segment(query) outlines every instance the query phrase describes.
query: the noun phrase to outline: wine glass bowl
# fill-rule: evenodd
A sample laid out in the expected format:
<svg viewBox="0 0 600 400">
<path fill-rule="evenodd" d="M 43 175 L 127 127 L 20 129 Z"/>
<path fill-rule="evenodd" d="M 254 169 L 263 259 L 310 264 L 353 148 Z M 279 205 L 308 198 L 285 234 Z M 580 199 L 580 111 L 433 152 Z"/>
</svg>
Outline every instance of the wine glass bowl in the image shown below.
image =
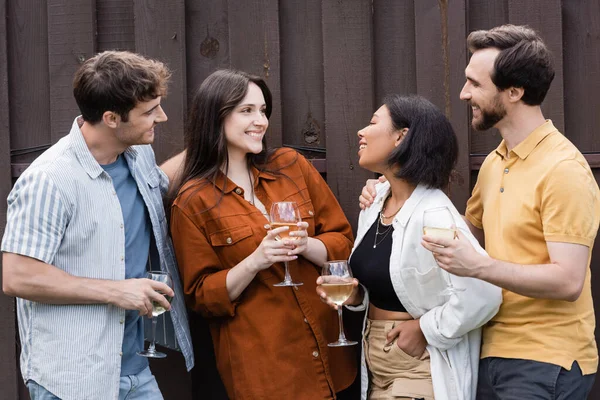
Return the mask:
<svg viewBox="0 0 600 400">
<path fill-rule="evenodd" d="M 343 326 L 342 306 L 351 295 L 354 288 L 352 274 L 346 260 L 337 260 L 335 261 L 329 261 L 324 263 L 321 274 L 322 282 L 319 286 L 325 293 L 328 299 L 337 305 L 339 325 L 339 336 L 337 341 L 327 345 L 330 347 L 336 347 L 356 345 L 359 342 L 347 340 L 344 333 Z"/>
</svg>

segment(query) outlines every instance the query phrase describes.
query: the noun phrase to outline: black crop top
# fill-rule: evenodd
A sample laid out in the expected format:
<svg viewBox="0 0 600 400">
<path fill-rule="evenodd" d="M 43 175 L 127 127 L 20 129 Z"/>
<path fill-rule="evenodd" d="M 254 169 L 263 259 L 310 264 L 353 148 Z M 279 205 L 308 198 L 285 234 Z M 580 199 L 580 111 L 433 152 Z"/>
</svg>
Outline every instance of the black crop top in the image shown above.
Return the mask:
<svg viewBox="0 0 600 400">
<path fill-rule="evenodd" d="M 378 308 L 391 311 L 406 312 L 405 308 L 398 298 L 392 285 L 389 269 L 389 265 L 392 246 L 393 225 L 387 226 L 380 224 L 379 216 L 372 226 L 371 226 L 358 246 L 353 253 L 350 260 L 350 266 L 354 277 L 368 289 L 370 302 Z M 376 243 L 376 248 L 374 248 L 377 224 L 379 224 L 379 233 Z"/>
</svg>

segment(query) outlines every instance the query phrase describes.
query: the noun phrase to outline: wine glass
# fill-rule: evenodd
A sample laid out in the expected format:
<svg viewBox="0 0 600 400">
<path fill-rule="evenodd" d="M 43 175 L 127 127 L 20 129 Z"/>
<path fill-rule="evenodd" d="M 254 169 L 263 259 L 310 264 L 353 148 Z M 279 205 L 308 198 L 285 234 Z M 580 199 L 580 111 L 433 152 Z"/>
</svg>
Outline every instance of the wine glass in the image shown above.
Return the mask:
<svg viewBox="0 0 600 400">
<path fill-rule="evenodd" d="M 153 307 L 152 316 L 152 339 L 148 349 L 137 353 L 140 356 L 151 358 L 165 358 L 166 354 L 156 351 L 155 346 L 155 342 L 157 321 L 157 317 L 167 311 L 164 307 L 157 302 L 153 301 L 152 303 Z M 169 273 L 161 271 L 150 271 L 146 273 L 146 278 L 164 283 L 173 289 L 173 282 Z M 173 297 L 163 294 L 170 304 Z"/>
<path fill-rule="evenodd" d="M 294 240 L 298 238 L 289 235 L 290 232 L 298 229 L 297 224 L 301 219 L 297 204 L 294 202 L 274 202 L 271 207 L 270 214 L 270 226 L 274 229 L 286 226 L 290 229 L 279 234 L 275 239 L 282 241 L 287 239 Z M 279 286 L 277 287 L 288 286 L 300 286 L 304 283 L 292 281 L 289 271 L 288 262 L 284 262 L 285 270 L 285 276 L 283 281 L 272 286 Z"/>
<path fill-rule="evenodd" d="M 450 210 L 446 205 L 425 210 L 423 216 L 423 234 L 435 238 L 441 238 L 451 240 L 457 239 L 457 230 L 453 216 Z M 443 270 L 442 271 L 443 276 L 447 284 L 446 288 L 440 292 L 443 295 L 450 295 L 457 292 L 466 290 L 463 288 L 457 288 L 453 286 L 450 275 L 447 271 Z"/>
<path fill-rule="evenodd" d="M 350 296 L 353 290 L 353 278 L 346 260 L 337 260 L 335 261 L 329 261 L 324 263 L 321 274 L 323 281 L 320 286 L 330 300 L 338 306 L 339 333 L 339 337 L 336 342 L 327 344 L 330 347 L 336 347 L 356 345 L 358 342 L 354 341 L 350 341 L 346 339 L 343 328 L 342 305 Z"/>
</svg>

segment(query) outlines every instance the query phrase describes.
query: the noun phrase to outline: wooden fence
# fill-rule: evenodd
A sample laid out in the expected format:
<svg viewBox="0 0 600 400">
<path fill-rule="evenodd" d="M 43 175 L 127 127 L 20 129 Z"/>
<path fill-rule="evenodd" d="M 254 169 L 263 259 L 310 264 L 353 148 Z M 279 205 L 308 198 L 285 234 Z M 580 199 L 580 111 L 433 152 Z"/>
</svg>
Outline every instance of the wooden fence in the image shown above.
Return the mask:
<svg viewBox="0 0 600 400">
<path fill-rule="evenodd" d="M 594 131 L 600 124 L 600 5 L 598 0 L 126 0 L 0 0 L 0 111 L 0 199 L 6 199 L 14 178 L 44 149 L 66 134 L 78 111 L 72 96 L 71 79 L 79 64 L 96 52 L 109 49 L 131 50 L 166 61 L 174 72 L 169 96 L 162 102 L 170 120 L 161 126 L 154 145 L 159 162 L 182 149 L 182 133 L 187 101 L 204 78 L 218 67 L 233 67 L 264 76 L 274 94 L 274 112 L 270 122 L 269 145 L 292 145 L 315 158 L 351 221 L 357 221 L 357 197 L 368 174 L 357 163 L 357 130 L 366 125 L 386 93 L 418 93 L 431 100 L 446 112 L 459 135 L 460 159 L 449 190 L 454 202 L 462 212 L 483 157 L 499 143 L 498 132 L 471 132 L 469 109 L 458 97 L 469 56 L 464 42 L 468 32 L 507 23 L 530 25 L 542 34 L 555 56 L 556 77 L 543 108 L 546 115 L 585 153 L 596 175 L 600 177 L 600 144 Z M 0 383 L 2 399 L 27 399 L 18 375 L 18 351 L 15 344 L 16 331 L 14 300 L 0 294 Z M 153 364 L 166 398 L 191 398 L 181 359 L 174 355 L 162 364 Z M 3 233 L 7 209 L 4 202 L 0 207 L 0 225 Z M 597 300 L 600 296 L 600 279 L 592 277 Z M 600 265 L 597 245 L 592 270 Z M 598 386 L 589 398 L 600 398 Z"/>
</svg>

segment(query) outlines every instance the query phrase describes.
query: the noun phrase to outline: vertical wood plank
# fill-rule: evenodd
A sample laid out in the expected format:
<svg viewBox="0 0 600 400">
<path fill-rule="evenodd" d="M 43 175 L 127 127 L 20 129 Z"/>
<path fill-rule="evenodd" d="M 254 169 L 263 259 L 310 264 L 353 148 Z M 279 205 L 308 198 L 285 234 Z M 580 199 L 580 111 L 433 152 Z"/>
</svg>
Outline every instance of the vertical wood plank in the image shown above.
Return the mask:
<svg viewBox="0 0 600 400">
<path fill-rule="evenodd" d="M 269 121 L 270 128 L 267 137 L 268 145 L 272 147 L 281 146 L 282 142 L 282 119 L 280 75 L 279 7 L 279 0 L 228 0 L 229 43 L 231 67 L 261 76 L 265 79 L 273 95 L 273 112 Z"/>
<path fill-rule="evenodd" d="M 51 122 L 50 127 L 52 144 L 68 133 L 75 117 L 80 113 L 73 97 L 72 83 L 74 74 L 81 64 L 95 53 L 95 0 L 48 0 L 47 4 L 48 22 L 48 61 L 50 89 L 50 112 Z"/>
<path fill-rule="evenodd" d="M 508 0 L 498 0 L 494 1 L 482 0 L 468 0 L 468 30 L 467 34 L 475 30 L 488 29 L 508 23 L 509 19 L 508 12 Z M 471 153 L 476 154 L 487 154 L 497 147 L 502 138 L 498 130 L 494 128 L 484 131 L 474 131 L 469 124 Z M 469 122 L 471 118 L 469 109 Z"/>
<path fill-rule="evenodd" d="M 323 0 L 322 7 L 325 106 L 325 117 L 327 140 L 327 180 L 332 190 L 337 197 L 351 224 L 355 229 L 359 210 L 357 199 L 366 179 L 373 176 L 370 172 L 359 167 L 357 154 L 358 148 L 357 131 L 368 123 L 370 117 L 374 111 L 374 97 L 372 47 L 373 30 L 372 25 L 372 5 L 370 0 L 354 0 L 341 2 L 336 0 Z"/>
<path fill-rule="evenodd" d="M 135 51 L 134 19 L 133 2 L 120 0 L 96 0 L 97 39 L 97 52 L 108 50 L 120 50 Z"/>
<path fill-rule="evenodd" d="M 185 37 L 185 11 L 184 0 L 173 0 L 168 2 L 156 1 L 134 0 L 135 41 L 136 51 L 148 57 L 160 60 L 168 65 L 172 72 L 172 76 L 168 90 L 168 96 L 162 100 L 163 107 L 169 118 L 168 121 L 157 126 L 157 133 L 153 147 L 159 163 L 182 149 L 184 122 L 187 100 L 186 88 Z"/>
<path fill-rule="evenodd" d="M 281 22 L 280 26 L 281 54 L 281 87 L 283 135 L 283 143 L 292 145 L 316 148 L 326 148 L 326 138 L 324 134 L 324 101 L 322 32 L 321 19 L 321 0 L 293 0 L 280 3 L 280 14 Z M 319 156 L 324 157 L 325 153 Z"/>
<path fill-rule="evenodd" d="M 526 24 L 537 31 L 553 54 L 555 73 L 555 77 L 545 100 L 542 105 L 542 110 L 545 117 L 551 119 L 557 128 L 568 136 L 570 134 L 564 131 L 564 89 L 563 66 L 563 44 L 562 13 L 561 0 L 509 0 L 509 22 L 516 25 L 522 25 Z"/>
<path fill-rule="evenodd" d="M 408 94 L 417 93 L 416 72 L 415 20 L 414 0 L 397 0 L 393 1 L 381 0 L 373 0 L 374 55 L 375 75 L 375 107 L 379 106 L 386 95 L 391 94 Z"/>
<path fill-rule="evenodd" d="M 230 67 L 229 46 L 228 6 L 226 1 L 203 0 L 186 1 L 185 7 L 186 21 L 186 54 L 187 86 L 188 98 L 191 99 L 193 95 L 205 78 L 217 69 Z"/>
<path fill-rule="evenodd" d="M 8 49 L 8 71 L 10 82 L 8 90 L 10 101 L 9 107 L 10 113 L 10 142 L 13 149 L 21 149 L 50 143 L 50 112 L 48 58 L 47 4 L 45 0 L 14 0 L 7 2 L 8 15 L 6 21 L 7 25 Z M 27 155 L 14 157 L 12 162 L 30 162 L 40 153 L 34 152 Z"/>
<path fill-rule="evenodd" d="M 596 94 L 600 92 L 600 2 L 589 0 L 580 2 L 562 1 L 563 13 L 563 59 L 569 61 L 564 63 L 565 125 L 565 133 L 582 152 L 600 152 L 600 142 L 597 138 L 596 130 L 600 123 L 600 99 Z"/>
<path fill-rule="evenodd" d="M 466 44 L 467 28 L 467 0 L 444 0 L 445 6 L 445 11 L 442 15 L 442 22 L 446 27 L 441 31 L 446 33 L 446 37 L 443 41 L 446 47 L 444 64 L 447 71 L 444 89 L 446 93 L 447 115 L 457 135 L 459 148 L 459 154 L 456 166 L 449 187 L 449 195 L 459 212 L 464 213 L 466 206 L 466 202 L 470 196 L 470 174 L 469 157 L 471 152 L 470 145 L 470 125 L 469 108 L 466 103 L 460 99 L 459 95 L 465 80 L 464 70 L 467 64 L 468 52 Z"/>
<path fill-rule="evenodd" d="M 10 125 L 8 82 L 7 23 L 7 2 L 0 2 L 0 109 L 5 110 L 0 115 L 0 201 L 0 238 L 4 235 L 7 208 L 6 199 L 11 188 Z M 18 399 L 18 358 L 15 341 L 16 334 L 15 313 L 15 304 L 13 298 L 0 294 L 0 318 L 3 322 L 0 328 L 0 343 L 4 343 L 0 348 L 0 388 L 2 388 L 2 395 L 14 399 Z M 2 277 L 0 273 L 0 288 L 2 284 Z M 0 271 L 2 268 L 2 262 L 0 258 Z"/>
</svg>

